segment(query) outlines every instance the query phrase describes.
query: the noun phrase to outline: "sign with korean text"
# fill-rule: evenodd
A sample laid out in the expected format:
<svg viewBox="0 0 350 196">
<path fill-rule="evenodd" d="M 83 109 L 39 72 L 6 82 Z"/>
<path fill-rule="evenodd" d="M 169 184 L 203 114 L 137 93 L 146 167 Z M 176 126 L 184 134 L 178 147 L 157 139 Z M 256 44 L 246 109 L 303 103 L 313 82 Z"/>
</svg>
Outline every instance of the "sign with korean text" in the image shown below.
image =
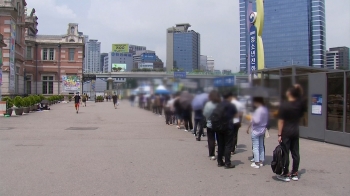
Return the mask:
<svg viewBox="0 0 350 196">
<path fill-rule="evenodd" d="M 253 24 L 250 28 L 249 43 L 250 49 L 249 53 L 250 53 L 249 57 L 250 61 L 250 66 L 251 72 L 255 72 L 256 71 L 258 67 L 257 54 L 257 30 L 255 26 Z"/>
<path fill-rule="evenodd" d="M 217 87 L 222 87 L 224 85 L 224 81 L 222 77 L 218 77 L 220 78 L 214 78 L 214 86 Z"/>
<path fill-rule="evenodd" d="M 235 76 L 226 76 L 228 77 L 223 77 L 223 86 L 234 86 L 235 84 Z"/>
<path fill-rule="evenodd" d="M 81 90 L 80 89 L 81 84 L 79 76 L 75 75 L 64 75 L 66 76 L 62 76 L 62 80 L 63 86 L 64 91 L 73 91 L 77 92 Z"/>
<path fill-rule="evenodd" d="M 0 87 L 2 84 L 2 69 L 0 67 Z M 0 96 L 1 96 L 1 95 L 0 94 Z"/>
<path fill-rule="evenodd" d="M 174 72 L 174 78 L 178 78 L 185 79 L 186 77 L 186 72 Z"/>
<path fill-rule="evenodd" d="M 129 44 L 112 44 L 112 52 L 128 53 L 129 51 Z"/>
</svg>

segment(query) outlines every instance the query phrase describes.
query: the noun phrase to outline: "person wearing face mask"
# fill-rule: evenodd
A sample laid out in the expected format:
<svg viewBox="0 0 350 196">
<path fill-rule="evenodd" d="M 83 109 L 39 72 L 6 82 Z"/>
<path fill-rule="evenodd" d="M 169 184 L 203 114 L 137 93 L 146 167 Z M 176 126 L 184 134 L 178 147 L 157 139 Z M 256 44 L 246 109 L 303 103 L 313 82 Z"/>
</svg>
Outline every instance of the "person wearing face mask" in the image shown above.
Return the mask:
<svg viewBox="0 0 350 196">
<path fill-rule="evenodd" d="M 287 161 L 283 175 L 278 175 L 277 178 L 288 183 L 291 179 L 295 181 L 299 180 L 298 171 L 300 162 L 299 145 L 299 122 L 303 115 L 306 110 L 306 103 L 303 97 L 303 91 L 300 85 L 295 85 L 287 90 L 286 95 L 287 100 L 281 104 L 278 114 L 278 142 L 284 147 L 287 154 Z M 289 174 L 289 152 L 291 152 L 293 163 L 292 170 Z"/>
</svg>

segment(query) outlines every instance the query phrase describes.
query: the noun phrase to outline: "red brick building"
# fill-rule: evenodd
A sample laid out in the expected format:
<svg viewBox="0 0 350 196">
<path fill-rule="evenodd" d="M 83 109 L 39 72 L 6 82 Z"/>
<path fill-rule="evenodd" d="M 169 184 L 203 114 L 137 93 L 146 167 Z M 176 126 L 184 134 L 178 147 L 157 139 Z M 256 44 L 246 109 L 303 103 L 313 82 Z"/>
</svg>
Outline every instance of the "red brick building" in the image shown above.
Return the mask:
<svg viewBox="0 0 350 196">
<path fill-rule="evenodd" d="M 3 48 L 3 55 L 2 78 L 2 95 L 15 94 L 24 94 L 24 78 L 25 56 L 25 41 L 24 37 L 25 29 L 25 12 L 26 0 L 0 0 L 0 32 L 3 36 L 4 41 L 7 46 Z"/>
<path fill-rule="evenodd" d="M 27 47 L 26 52 L 26 84 L 27 94 L 42 94 L 46 95 L 55 94 L 66 94 L 81 91 L 81 87 L 80 80 L 82 77 L 83 64 L 85 47 L 83 34 L 78 31 L 78 24 L 70 23 L 68 26 L 67 33 L 62 35 L 36 35 L 36 24 L 35 17 L 27 16 L 32 18 L 31 24 L 27 26 L 26 37 L 26 43 Z M 66 76 L 71 79 L 74 78 L 79 80 L 77 81 L 69 81 L 74 84 L 67 85 Z"/>
<path fill-rule="evenodd" d="M 0 0 L 0 31 L 4 36 L 4 42 L 8 45 L 3 50 L 3 63 L 2 70 L 3 72 L 2 95 L 45 94 L 43 95 L 66 94 L 75 92 L 81 90 L 80 80 L 82 76 L 85 46 L 83 33 L 79 32 L 78 28 L 78 24 L 72 23 L 68 24 L 68 28 L 65 34 L 57 35 L 38 35 L 38 19 L 35 14 L 35 9 L 31 10 L 26 10 L 26 0 Z"/>
</svg>

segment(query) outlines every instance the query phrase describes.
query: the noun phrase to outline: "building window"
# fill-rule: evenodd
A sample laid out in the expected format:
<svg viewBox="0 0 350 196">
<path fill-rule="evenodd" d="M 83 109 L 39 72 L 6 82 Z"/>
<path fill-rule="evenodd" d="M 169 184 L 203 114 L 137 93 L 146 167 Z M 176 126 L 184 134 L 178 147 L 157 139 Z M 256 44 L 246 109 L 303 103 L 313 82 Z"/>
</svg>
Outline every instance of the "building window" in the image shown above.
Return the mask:
<svg viewBox="0 0 350 196">
<path fill-rule="evenodd" d="M 74 34 L 74 29 L 75 31 L 74 27 L 71 27 L 71 32 L 69 33 Z"/>
<path fill-rule="evenodd" d="M 69 61 L 74 61 L 75 49 L 74 48 L 70 48 L 69 51 Z"/>
<path fill-rule="evenodd" d="M 53 76 L 43 76 L 42 79 L 42 94 L 53 94 Z"/>
<path fill-rule="evenodd" d="M 32 60 L 32 47 L 31 46 L 27 46 L 27 52 L 26 57 L 27 55 L 27 60 Z"/>
<path fill-rule="evenodd" d="M 42 60 L 48 60 L 53 61 L 54 59 L 54 55 L 55 51 L 54 48 L 45 48 L 43 49 L 42 50 Z"/>
<path fill-rule="evenodd" d="M 50 48 L 49 53 L 49 60 L 54 60 L 54 49 L 52 48 Z"/>
<path fill-rule="evenodd" d="M 31 75 L 27 75 L 26 78 L 26 94 L 31 94 L 31 86 L 32 82 L 31 84 L 32 76 Z"/>
</svg>

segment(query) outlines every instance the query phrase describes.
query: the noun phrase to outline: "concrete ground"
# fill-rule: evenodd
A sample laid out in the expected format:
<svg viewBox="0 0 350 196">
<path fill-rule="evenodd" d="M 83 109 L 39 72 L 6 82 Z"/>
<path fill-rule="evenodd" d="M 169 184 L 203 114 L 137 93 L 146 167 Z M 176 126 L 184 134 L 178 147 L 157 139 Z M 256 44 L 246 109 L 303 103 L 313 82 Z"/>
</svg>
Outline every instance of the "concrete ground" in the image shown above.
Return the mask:
<svg viewBox="0 0 350 196">
<path fill-rule="evenodd" d="M 238 153 L 232 157 L 233 163 L 237 165 L 235 169 L 228 170 L 216 167 L 216 161 L 210 161 L 208 157 L 207 142 L 205 137 L 201 142 L 196 142 L 194 136 L 175 127 L 165 125 L 164 118 L 156 116 L 147 111 L 130 107 L 127 102 L 122 102 L 118 109 L 114 109 L 111 103 L 88 103 L 88 107 L 81 109 L 79 114 L 75 113 L 72 103 L 53 105 L 51 111 L 45 112 L 38 112 L 24 116 L 7 118 L 0 117 L 0 196 L 7 196 L 17 195 L 22 196 L 74 195 L 81 196 L 99 195 L 103 196 L 116 195 L 146 196 L 165 195 L 187 195 L 191 196 L 208 195 L 324 195 L 350 195 L 350 148 L 313 141 L 301 139 L 300 144 L 301 150 L 300 181 L 285 183 L 277 180 L 271 170 L 270 164 L 273 150 L 277 144 L 276 131 L 270 131 L 271 137 L 266 140 L 266 166 L 259 169 L 250 168 L 251 148 L 251 139 L 245 132 L 245 128 L 241 128 L 239 135 L 239 146 Z"/>
</svg>

